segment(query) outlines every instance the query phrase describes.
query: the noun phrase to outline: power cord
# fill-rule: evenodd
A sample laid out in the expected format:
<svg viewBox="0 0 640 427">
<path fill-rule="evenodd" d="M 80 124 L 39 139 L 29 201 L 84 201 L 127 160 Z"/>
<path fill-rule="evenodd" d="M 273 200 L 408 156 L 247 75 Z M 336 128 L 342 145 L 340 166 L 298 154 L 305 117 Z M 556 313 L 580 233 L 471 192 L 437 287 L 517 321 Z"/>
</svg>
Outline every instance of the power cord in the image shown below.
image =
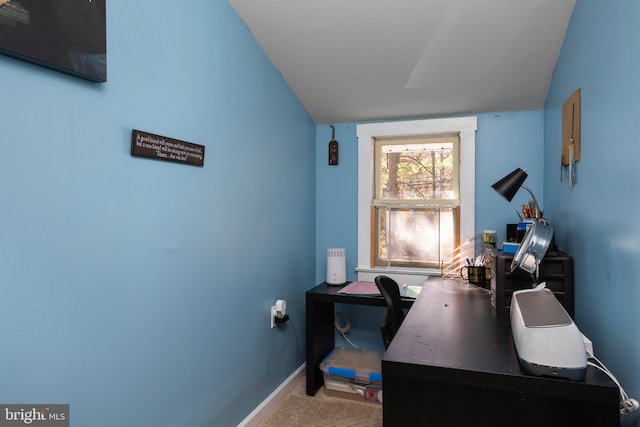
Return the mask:
<svg viewBox="0 0 640 427">
<path fill-rule="evenodd" d="M 306 362 L 300 351 L 299 345 L 299 341 L 297 331 L 294 325 L 293 320 L 294 319 L 289 318 L 290 320 L 289 324 L 290 323 L 294 332 L 296 343 L 296 347 L 298 355 L 299 356 L 302 363 Z"/>
<path fill-rule="evenodd" d="M 632 398 L 629 398 L 627 394 L 624 390 L 619 382 L 615 377 L 606 367 L 600 360 L 596 358 L 592 351 L 588 350 L 587 351 L 589 358 L 586 365 L 592 366 L 598 369 L 604 373 L 612 379 L 616 384 L 618 386 L 621 398 L 619 409 L 621 415 L 627 415 L 637 410 L 640 407 L 639 402 Z"/>
<path fill-rule="evenodd" d="M 346 313 L 338 312 L 334 318 L 334 324 L 336 328 L 342 335 L 346 339 L 344 340 L 348 341 L 354 348 L 360 348 L 352 342 L 345 334 L 345 333 L 349 331 L 351 326 L 350 321 Z M 345 324 L 343 327 L 340 323 L 340 316 L 344 317 Z"/>
</svg>

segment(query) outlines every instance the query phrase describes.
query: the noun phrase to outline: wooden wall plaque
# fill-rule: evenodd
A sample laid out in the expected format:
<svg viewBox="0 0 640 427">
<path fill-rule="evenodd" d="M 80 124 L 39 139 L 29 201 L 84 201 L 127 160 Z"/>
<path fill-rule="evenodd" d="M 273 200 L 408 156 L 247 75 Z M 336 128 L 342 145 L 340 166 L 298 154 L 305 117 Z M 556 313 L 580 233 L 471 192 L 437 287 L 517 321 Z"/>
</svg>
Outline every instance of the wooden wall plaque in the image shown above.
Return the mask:
<svg viewBox="0 0 640 427">
<path fill-rule="evenodd" d="M 573 143 L 574 151 L 574 161 L 580 161 L 580 113 L 581 89 L 579 88 L 563 103 L 562 114 L 562 141 L 561 166 L 568 166 L 570 159 L 569 152 L 569 148 Z"/>
</svg>

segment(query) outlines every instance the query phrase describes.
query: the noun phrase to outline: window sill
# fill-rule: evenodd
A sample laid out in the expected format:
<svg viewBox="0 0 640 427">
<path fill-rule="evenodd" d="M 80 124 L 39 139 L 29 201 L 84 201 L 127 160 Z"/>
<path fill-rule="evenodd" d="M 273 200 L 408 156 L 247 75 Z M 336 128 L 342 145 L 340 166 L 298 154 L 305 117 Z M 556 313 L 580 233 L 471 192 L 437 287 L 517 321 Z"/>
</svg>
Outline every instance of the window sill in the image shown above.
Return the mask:
<svg viewBox="0 0 640 427">
<path fill-rule="evenodd" d="M 373 268 L 356 268 L 357 276 L 359 281 L 374 281 L 375 277 L 382 275 L 388 276 L 400 283 L 410 285 L 423 285 L 429 276 L 440 276 L 442 272 L 438 269 L 416 269 L 393 267 L 375 267 Z"/>
</svg>

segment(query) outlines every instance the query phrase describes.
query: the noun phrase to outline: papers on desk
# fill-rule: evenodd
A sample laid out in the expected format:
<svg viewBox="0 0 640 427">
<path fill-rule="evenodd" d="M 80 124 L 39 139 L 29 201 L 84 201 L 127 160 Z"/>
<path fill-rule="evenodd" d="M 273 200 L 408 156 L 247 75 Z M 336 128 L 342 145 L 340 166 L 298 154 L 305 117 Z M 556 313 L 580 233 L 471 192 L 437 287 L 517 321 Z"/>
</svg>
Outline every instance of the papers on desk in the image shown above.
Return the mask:
<svg viewBox="0 0 640 427">
<path fill-rule="evenodd" d="M 374 282 L 360 281 L 355 281 L 357 282 L 352 282 L 339 290 L 338 293 L 350 295 L 381 295 L 375 283 Z"/>
<path fill-rule="evenodd" d="M 349 284 L 339 290 L 337 293 L 349 295 L 369 295 L 367 296 L 381 295 L 375 283 L 373 282 L 361 281 L 357 281 Z M 423 286 L 418 286 L 402 284 L 399 284 L 400 293 L 402 297 L 411 298 L 416 298 Z"/>
<path fill-rule="evenodd" d="M 411 298 L 416 299 L 422 289 L 422 285 L 407 285 L 401 292 L 401 297 Z"/>
</svg>

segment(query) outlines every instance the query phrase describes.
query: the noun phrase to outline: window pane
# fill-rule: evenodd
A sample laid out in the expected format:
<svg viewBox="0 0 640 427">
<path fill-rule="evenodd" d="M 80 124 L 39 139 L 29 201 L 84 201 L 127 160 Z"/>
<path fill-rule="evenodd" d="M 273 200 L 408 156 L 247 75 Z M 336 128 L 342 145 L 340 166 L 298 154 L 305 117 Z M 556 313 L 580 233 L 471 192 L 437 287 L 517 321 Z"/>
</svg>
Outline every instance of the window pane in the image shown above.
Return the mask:
<svg viewBox="0 0 640 427">
<path fill-rule="evenodd" d="M 454 187 L 454 151 L 452 143 L 426 143 L 422 144 L 407 144 L 403 145 L 391 144 L 381 146 L 380 177 L 380 184 L 381 198 L 385 200 L 450 200 L 456 198 Z"/>
<path fill-rule="evenodd" d="M 456 235 L 455 224 L 455 208 L 377 208 L 376 222 L 378 239 L 376 263 L 381 266 L 394 266 L 439 268 L 441 255 L 450 253 L 455 246 L 454 240 Z"/>
</svg>

